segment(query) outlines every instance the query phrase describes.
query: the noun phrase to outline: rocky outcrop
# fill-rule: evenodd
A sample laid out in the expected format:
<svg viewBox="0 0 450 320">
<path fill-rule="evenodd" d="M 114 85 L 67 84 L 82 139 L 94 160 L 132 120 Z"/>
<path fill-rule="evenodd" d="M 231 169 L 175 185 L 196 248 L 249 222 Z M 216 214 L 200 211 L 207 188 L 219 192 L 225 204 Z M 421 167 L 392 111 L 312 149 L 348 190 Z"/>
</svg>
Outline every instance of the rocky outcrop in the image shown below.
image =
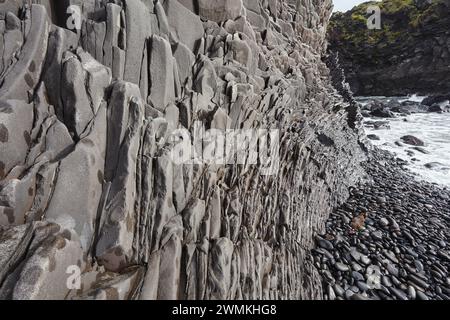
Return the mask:
<svg viewBox="0 0 450 320">
<path fill-rule="evenodd" d="M 364 157 L 359 142 L 358 112 L 332 88 L 329 70 L 322 61 L 326 46 L 325 35 L 332 1 L 285 1 L 103 0 L 27 1 L 5 0 L 0 6 L 0 298 L 7 299 L 307 299 L 322 297 L 321 281 L 308 252 L 314 245 L 314 235 L 323 231 L 328 212 L 347 198 L 348 188 L 361 178 L 363 171 L 359 164 Z M 189 140 L 202 134 L 202 125 L 210 134 L 227 130 L 227 143 L 235 146 L 239 151 L 230 158 L 207 161 L 207 154 L 221 155 L 219 146 L 207 140 Z M 205 157 L 181 161 L 179 151 L 193 150 Z M 235 140 L 239 130 L 257 130 L 248 140 Z"/>
<path fill-rule="evenodd" d="M 368 8 L 373 2 L 364 3 L 345 13 L 333 13 L 329 29 L 328 36 L 330 43 L 330 50 L 337 52 L 351 88 L 355 95 L 364 96 L 400 96 L 415 93 L 424 95 L 433 94 L 448 94 L 450 90 L 450 17 L 450 0 L 411 1 L 401 0 L 397 1 L 389 0 L 383 0 L 379 5 L 381 12 L 381 29 L 368 29 L 367 24 L 367 19 L 373 12 L 366 13 Z"/>
</svg>

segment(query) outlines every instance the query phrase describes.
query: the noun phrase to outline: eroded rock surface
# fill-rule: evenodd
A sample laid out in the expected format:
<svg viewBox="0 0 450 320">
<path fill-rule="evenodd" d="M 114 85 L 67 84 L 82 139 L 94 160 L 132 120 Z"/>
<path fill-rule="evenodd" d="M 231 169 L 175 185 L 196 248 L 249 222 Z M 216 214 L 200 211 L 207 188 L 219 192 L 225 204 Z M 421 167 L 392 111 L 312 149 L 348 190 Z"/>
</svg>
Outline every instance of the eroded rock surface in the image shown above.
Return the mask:
<svg viewBox="0 0 450 320">
<path fill-rule="evenodd" d="M 294 0 L 285 1 L 233 0 L 226 1 L 150 0 L 28 1 L 5 0 L 0 5 L 0 298 L 7 299 L 307 299 L 322 297 L 321 281 L 308 253 L 314 244 L 314 235 L 323 231 L 328 212 L 347 198 L 349 188 L 363 175 L 359 162 L 364 158 L 355 110 L 332 87 L 329 70 L 321 60 L 326 50 L 325 33 L 331 10 L 331 0 L 310 1 Z M 175 129 L 185 129 L 191 139 L 198 131 L 198 122 L 208 129 L 256 129 L 277 130 L 270 172 L 265 163 L 257 162 L 246 151 L 249 145 L 240 145 L 240 164 L 197 162 L 193 164 L 174 161 L 173 152 L 177 146 L 172 134 Z M 194 140 L 188 144 L 197 151 L 208 150 L 208 145 Z M 258 135 L 252 143 L 262 143 L 264 137 Z M 74 15 L 67 15 L 69 5 Z"/>
</svg>

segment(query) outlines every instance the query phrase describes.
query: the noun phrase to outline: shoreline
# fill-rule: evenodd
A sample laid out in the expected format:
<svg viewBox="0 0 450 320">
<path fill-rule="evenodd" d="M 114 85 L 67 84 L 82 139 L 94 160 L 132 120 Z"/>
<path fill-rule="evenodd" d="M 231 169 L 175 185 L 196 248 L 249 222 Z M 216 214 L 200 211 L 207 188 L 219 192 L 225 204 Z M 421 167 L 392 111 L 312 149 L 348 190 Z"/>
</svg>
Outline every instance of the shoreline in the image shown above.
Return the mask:
<svg viewBox="0 0 450 320">
<path fill-rule="evenodd" d="M 403 160 L 408 162 L 408 169 L 423 180 L 450 187 L 450 163 L 448 157 L 450 150 L 448 127 L 450 116 L 450 103 L 448 97 L 420 97 L 414 95 L 407 97 L 386 98 L 366 97 L 364 101 L 359 97 L 364 118 L 363 125 L 368 138 L 376 146 L 393 154 Z"/>
<path fill-rule="evenodd" d="M 364 167 L 370 179 L 350 191 L 351 197 L 332 213 L 326 223 L 326 233 L 316 239 L 317 247 L 311 251 L 314 258 L 314 264 L 322 278 L 324 298 L 334 300 L 388 300 L 392 299 L 405 300 L 446 300 L 450 299 L 450 258 L 448 241 L 450 234 L 450 190 L 444 186 L 417 180 L 408 169 L 404 168 L 404 162 L 388 152 L 375 148 L 369 152 L 369 158 Z"/>
</svg>

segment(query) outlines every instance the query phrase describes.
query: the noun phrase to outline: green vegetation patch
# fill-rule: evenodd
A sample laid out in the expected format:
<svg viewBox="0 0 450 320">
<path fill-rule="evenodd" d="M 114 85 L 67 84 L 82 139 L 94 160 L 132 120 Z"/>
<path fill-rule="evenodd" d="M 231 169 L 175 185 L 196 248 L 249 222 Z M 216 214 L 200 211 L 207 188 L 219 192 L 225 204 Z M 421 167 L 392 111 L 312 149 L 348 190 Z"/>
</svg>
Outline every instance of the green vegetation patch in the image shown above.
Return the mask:
<svg viewBox="0 0 450 320">
<path fill-rule="evenodd" d="M 329 38 L 332 46 L 353 52 L 357 58 L 359 51 L 362 57 L 362 51 L 367 57 L 367 52 L 370 51 L 371 63 L 376 64 L 383 61 L 384 50 L 389 46 L 391 52 L 397 48 L 401 48 L 405 42 L 411 41 L 414 36 L 421 33 L 422 29 L 426 28 L 433 24 L 443 20 L 448 19 L 449 9 L 445 3 L 445 0 L 435 0 L 433 3 L 422 8 L 417 7 L 414 0 L 383 0 L 382 2 L 370 1 L 361 4 L 353 8 L 351 11 L 344 13 L 336 12 L 332 17 L 329 26 Z M 372 13 L 367 13 L 369 6 L 376 6 L 380 7 L 381 13 L 381 29 L 369 29 L 366 22 Z"/>
</svg>

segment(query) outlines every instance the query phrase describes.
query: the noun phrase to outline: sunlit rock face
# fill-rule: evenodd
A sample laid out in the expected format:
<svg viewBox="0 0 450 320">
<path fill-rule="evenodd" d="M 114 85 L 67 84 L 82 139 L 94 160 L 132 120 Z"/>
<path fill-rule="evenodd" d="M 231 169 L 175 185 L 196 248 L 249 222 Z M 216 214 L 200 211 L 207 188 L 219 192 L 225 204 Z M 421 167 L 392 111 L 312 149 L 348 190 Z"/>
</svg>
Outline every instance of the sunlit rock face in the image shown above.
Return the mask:
<svg viewBox="0 0 450 320">
<path fill-rule="evenodd" d="M 0 299 L 309 299 L 322 297 L 321 282 L 308 254 L 316 234 L 324 230 L 324 223 L 332 208 L 347 199 L 349 189 L 363 174 L 359 163 L 365 157 L 360 145 L 357 117 L 349 114 L 349 102 L 345 102 L 332 86 L 329 71 L 322 59 L 326 49 L 325 33 L 331 10 L 331 1 L 227 0 L 223 1 L 169 0 L 6 1 L 0 4 Z M 205 141 L 192 139 L 202 127 L 222 132 L 272 132 L 270 139 L 260 134 L 246 144 L 241 144 L 234 161 L 178 161 L 175 150 L 179 147 L 173 131 L 184 132 L 189 146 L 198 153 L 217 150 Z"/>
</svg>

